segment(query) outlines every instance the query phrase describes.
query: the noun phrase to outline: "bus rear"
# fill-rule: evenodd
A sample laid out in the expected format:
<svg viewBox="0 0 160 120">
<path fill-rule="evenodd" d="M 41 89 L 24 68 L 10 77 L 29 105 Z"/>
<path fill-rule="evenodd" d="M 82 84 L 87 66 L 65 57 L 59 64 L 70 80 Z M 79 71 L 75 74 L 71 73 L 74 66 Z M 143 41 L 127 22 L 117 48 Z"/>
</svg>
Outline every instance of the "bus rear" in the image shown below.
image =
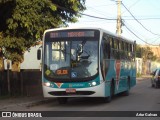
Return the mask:
<svg viewBox="0 0 160 120">
<path fill-rule="evenodd" d="M 42 80 L 44 97 L 57 97 L 59 98 L 59 102 L 61 103 L 65 102 L 65 101 L 67 97 L 104 97 L 104 83 L 100 81 L 99 70 L 99 47 L 100 31 L 96 29 L 53 29 L 45 31 L 43 39 L 43 65 Z"/>
</svg>

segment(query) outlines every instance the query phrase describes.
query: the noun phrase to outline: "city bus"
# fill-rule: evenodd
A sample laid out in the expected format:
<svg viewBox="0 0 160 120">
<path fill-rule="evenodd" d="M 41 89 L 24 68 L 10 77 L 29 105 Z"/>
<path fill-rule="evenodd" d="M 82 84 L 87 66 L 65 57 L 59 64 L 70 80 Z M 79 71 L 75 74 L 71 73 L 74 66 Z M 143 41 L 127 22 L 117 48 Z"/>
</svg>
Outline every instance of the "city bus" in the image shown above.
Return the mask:
<svg viewBox="0 0 160 120">
<path fill-rule="evenodd" d="M 64 28 L 50 29 L 45 31 L 43 36 L 42 55 L 42 84 L 44 97 L 57 97 L 59 103 L 62 104 L 66 103 L 68 98 L 73 97 L 97 97 L 101 98 L 105 102 L 111 102 L 113 95 L 123 92 L 124 95 L 129 95 L 130 88 L 136 85 L 136 79 L 135 56 L 135 52 L 136 42 L 124 38 L 113 34 L 103 29 L 99 28 L 88 28 Z M 38 50 L 37 55 L 38 59 L 41 59 L 41 50 Z"/>
</svg>

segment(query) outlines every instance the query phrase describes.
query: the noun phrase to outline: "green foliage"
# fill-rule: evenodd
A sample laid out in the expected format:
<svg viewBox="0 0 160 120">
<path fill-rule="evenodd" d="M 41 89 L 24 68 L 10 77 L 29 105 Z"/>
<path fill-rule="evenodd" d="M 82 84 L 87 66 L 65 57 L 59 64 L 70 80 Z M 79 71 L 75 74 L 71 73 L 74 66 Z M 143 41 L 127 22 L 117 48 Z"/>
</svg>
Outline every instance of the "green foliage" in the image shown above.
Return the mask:
<svg viewBox="0 0 160 120">
<path fill-rule="evenodd" d="M 142 76 L 139 72 L 138 74 L 137 72 L 136 77 L 141 77 Z"/>
<path fill-rule="evenodd" d="M 6 58 L 16 61 L 22 61 L 23 57 L 23 53 L 32 46 L 36 44 L 36 41 L 40 40 L 42 37 L 44 30 L 51 28 L 54 28 L 62 26 L 67 26 L 67 23 L 72 22 L 76 22 L 78 17 L 80 17 L 80 15 L 78 12 L 85 10 L 85 0 L 0 0 L 0 9 L 1 7 L 0 14 L 0 48 L 3 48 L 4 54 Z"/>
<path fill-rule="evenodd" d="M 136 57 L 141 58 L 142 56 L 142 47 L 141 49 L 140 45 L 136 45 Z"/>
<path fill-rule="evenodd" d="M 154 56 L 154 55 L 150 48 L 148 47 L 144 48 L 142 48 L 142 56 L 144 60 L 144 61 L 149 60 L 155 61 L 156 60 L 156 56 Z"/>
</svg>

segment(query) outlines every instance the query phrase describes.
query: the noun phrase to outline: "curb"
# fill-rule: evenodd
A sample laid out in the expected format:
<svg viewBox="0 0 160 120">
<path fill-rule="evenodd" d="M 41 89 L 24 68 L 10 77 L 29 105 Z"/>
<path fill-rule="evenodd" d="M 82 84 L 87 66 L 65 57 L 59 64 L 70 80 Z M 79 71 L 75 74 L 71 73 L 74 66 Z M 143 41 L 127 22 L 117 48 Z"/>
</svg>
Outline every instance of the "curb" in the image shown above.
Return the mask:
<svg viewBox="0 0 160 120">
<path fill-rule="evenodd" d="M 140 78 L 136 78 L 136 81 L 140 82 L 146 80 L 150 80 L 152 78 L 150 77 L 138 77 Z"/>
<path fill-rule="evenodd" d="M 25 105 L 25 107 L 30 108 L 28 107 L 33 107 L 39 105 L 48 103 L 56 101 L 56 98 L 47 98 L 47 99 L 36 101 L 30 102 Z"/>
<path fill-rule="evenodd" d="M 33 107 L 39 105 L 48 103 L 56 101 L 56 99 L 54 98 L 48 98 L 46 99 L 35 101 L 34 100 L 30 102 L 22 103 L 19 104 L 17 103 L 11 105 L 0 107 L 0 111 L 6 109 L 18 106 L 28 107 L 26 108 Z"/>
</svg>

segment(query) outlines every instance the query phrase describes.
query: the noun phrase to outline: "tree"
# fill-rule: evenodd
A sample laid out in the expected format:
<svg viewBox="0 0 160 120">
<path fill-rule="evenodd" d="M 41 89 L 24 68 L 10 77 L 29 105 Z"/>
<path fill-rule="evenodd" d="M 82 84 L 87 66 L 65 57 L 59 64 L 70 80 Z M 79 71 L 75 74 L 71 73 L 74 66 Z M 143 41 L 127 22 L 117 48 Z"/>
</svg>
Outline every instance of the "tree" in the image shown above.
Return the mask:
<svg viewBox="0 0 160 120">
<path fill-rule="evenodd" d="M 151 51 L 150 47 L 143 47 L 142 50 L 142 57 L 144 61 L 150 60 L 155 61 L 157 59 L 153 52 Z"/>
<path fill-rule="evenodd" d="M 142 49 L 140 45 L 137 45 L 136 48 L 136 57 L 141 58 L 142 58 Z"/>
<path fill-rule="evenodd" d="M 76 22 L 78 18 L 80 16 L 79 12 L 81 12 L 85 10 L 85 0 L 0 0 L 0 56 L 1 58 L 5 57 L 7 59 L 11 60 L 13 64 L 12 67 L 12 71 L 14 67 L 14 70 L 17 71 L 19 64 L 19 63 L 23 61 L 23 56 L 25 51 L 28 50 L 32 46 L 36 45 L 37 41 L 41 40 L 44 30 L 51 28 L 62 27 L 62 26 L 66 27 L 69 22 Z M 14 72 L 13 71 L 14 76 L 17 80 L 17 72 Z M 15 87 L 16 89 L 17 87 L 18 86 L 10 85 Z M 9 84 L 7 88 L 10 88 Z M 12 77 L 12 79 L 16 80 Z M 0 59 L 1 60 L 3 61 L 3 59 Z"/>
<path fill-rule="evenodd" d="M 143 73 L 146 74 L 147 69 L 147 65 L 146 67 L 148 60 L 155 61 L 157 58 L 153 53 L 150 48 L 151 47 L 146 46 L 148 47 L 142 47 L 139 45 L 137 45 L 136 52 L 136 56 L 140 58 L 143 58 L 143 67 L 142 65 L 143 69 Z"/>
<path fill-rule="evenodd" d="M 0 14 L 0 48 L 2 49 L 4 57 L 13 61 L 20 62 L 24 61 L 23 60 L 23 56 L 24 52 L 30 48 L 31 46 L 36 45 L 37 40 L 41 40 L 44 30 L 51 28 L 54 28 L 63 26 L 67 26 L 69 22 L 76 22 L 78 17 L 80 17 L 80 16 L 79 12 L 85 10 L 85 0 L 0 0 L 0 9 L 1 7 Z"/>
<path fill-rule="evenodd" d="M 139 45 L 137 45 L 136 48 L 136 57 L 143 58 L 144 61 L 149 60 L 155 61 L 157 58 L 151 50 L 150 47 L 142 47 Z"/>
</svg>

